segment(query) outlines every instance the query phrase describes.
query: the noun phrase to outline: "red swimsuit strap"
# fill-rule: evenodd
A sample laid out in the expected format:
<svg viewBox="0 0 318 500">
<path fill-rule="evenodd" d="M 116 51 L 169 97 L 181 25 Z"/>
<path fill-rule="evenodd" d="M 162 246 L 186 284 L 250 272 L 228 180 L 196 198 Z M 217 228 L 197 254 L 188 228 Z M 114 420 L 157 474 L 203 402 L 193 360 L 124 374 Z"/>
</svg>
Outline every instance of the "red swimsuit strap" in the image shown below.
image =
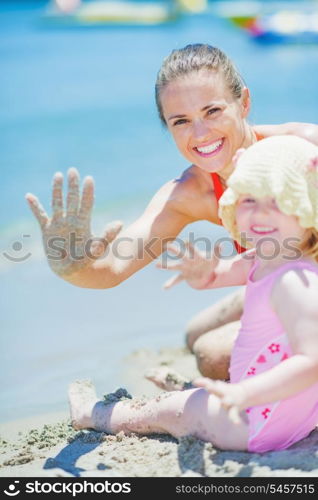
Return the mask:
<svg viewBox="0 0 318 500">
<path fill-rule="evenodd" d="M 212 182 L 214 187 L 214 191 L 217 201 L 219 201 L 219 200 L 222 195 L 224 191 L 224 188 L 221 182 L 221 180 L 218 174 L 216 173 L 211 173 Z M 234 244 L 238 253 L 242 253 L 246 251 L 246 249 L 242 247 L 237 243 L 239 242 L 234 241 Z"/>
<path fill-rule="evenodd" d="M 214 192 L 216 196 L 217 201 L 219 201 L 219 200 L 222 195 L 224 191 L 224 188 L 221 182 L 219 175 L 216 173 L 211 173 L 212 181 L 214 188 Z"/>
</svg>

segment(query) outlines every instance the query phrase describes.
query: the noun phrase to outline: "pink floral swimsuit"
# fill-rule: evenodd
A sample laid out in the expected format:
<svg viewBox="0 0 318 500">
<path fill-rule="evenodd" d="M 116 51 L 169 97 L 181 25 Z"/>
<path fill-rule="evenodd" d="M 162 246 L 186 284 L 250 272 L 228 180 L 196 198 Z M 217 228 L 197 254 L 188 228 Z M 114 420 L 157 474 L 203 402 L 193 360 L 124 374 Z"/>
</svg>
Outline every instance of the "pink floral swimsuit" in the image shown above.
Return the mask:
<svg viewBox="0 0 318 500">
<path fill-rule="evenodd" d="M 309 270 L 318 274 L 318 266 L 305 260 L 289 261 L 273 272 L 258 281 L 252 281 L 253 274 L 257 267 L 257 261 L 253 266 L 250 272 L 246 289 L 246 296 L 244 310 L 241 320 L 241 328 L 233 350 L 230 369 L 230 379 L 233 384 L 266 371 L 293 355 L 288 338 L 277 316 L 273 310 L 270 302 L 271 290 L 277 278 L 289 270 Z M 268 451 L 286 449 L 294 443 L 306 437 L 316 426 L 318 422 L 318 383 L 287 399 L 264 405 L 252 407 L 246 410 L 249 421 L 249 432 L 248 451 L 262 453 Z"/>
</svg>

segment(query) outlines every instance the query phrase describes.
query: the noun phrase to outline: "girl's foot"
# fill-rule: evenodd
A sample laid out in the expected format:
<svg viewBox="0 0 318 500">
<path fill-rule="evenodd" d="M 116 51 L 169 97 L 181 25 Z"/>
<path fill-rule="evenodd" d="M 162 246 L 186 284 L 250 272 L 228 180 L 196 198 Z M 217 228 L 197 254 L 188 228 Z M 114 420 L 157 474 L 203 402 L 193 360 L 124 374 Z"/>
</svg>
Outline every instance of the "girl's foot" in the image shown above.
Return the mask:
<svg viewBox="0 0 318 500">
<path fill-rule="evenodd" d="M 191 382 L 177 372 L 170 368 L 163 366 L 161 367 L 148 370 L 145 374 L 145 378 L 151 381 L 158 387 L 166 391 L 171 391 L 189 389 L 194 387 Z"/>
<path fill-rule="evenodd" d="M 93 409 L 98 400 L 93 384 L 87 380 L 79 380 L 70 384 L 68 393 L 71 418 L 71 422 L 74 429 L 77 430 L 93 427 L 92 422 L 92 415 Z"/>
</svg>

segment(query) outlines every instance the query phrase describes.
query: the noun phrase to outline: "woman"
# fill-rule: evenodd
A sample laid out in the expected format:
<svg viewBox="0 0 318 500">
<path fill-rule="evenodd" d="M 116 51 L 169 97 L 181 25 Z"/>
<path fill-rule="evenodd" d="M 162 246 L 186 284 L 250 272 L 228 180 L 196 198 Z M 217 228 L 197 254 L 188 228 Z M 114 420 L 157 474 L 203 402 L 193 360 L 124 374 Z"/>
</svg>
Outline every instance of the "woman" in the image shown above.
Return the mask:
<svg viewBox="0 0 318 500">
<path fill-rule="evenodd" d="M 90 217 L 93 204 L 93 179 L 87 176 L 84 180 L 82 197 L 79 191 L 79 174 L 74 168 L 68 171 L 68 184 L 67 207 L 64 213 L 62 188 L 63 180 L 62 174 L 58 173 L 54 176 L 53 187 L 52 218 L 48 217 L 35 196 L 30 194 L 26 196 L 30 206 L 41 226 L 44 244 L 49 264 L 55 273 L 76 286 L 88 288 L 110 288 L 118 285 L 159 256 L 168 242 L 174 240 L 185 226 L 199 220 L 206 220 L 219 225 L 217 201 L 233 168 L 232 159 L 238 148 L 247 147 L 263 137 L 283 134 L 298 135 L 318 144 L 318 126 L 304 123 L 291 123 L 269 126 L 251 126 L 247 121 L 250 108 L 250 94 L 237 70 L 225 54 L 217 48 L 201 44 L 194 44 L 173 52 L 165 59 L 157 77 L 156 88 L 156 100 L 160 117 L 170 132 L 180 152 L 191 165 L 181 174 L 180 178 L 169 181 L 158 190 L 141 216 L 121 233 L 120 241 L 116 236 L 121 229 L 120 223 L 112 223 L 103 236 L 110 246 L 104 256 L 105 246 L 98 240 L 91 241 Z M 227 379 L 230 355 L 238 330 L 242 307 L 243 294 L 242 290 L 199 314 L 189 324 L 187 330 L 187 344 L 196 356 L 200 372 L 209 378 Z M 139 247 L 143 241 L 143 253 Z"/>
</svg>

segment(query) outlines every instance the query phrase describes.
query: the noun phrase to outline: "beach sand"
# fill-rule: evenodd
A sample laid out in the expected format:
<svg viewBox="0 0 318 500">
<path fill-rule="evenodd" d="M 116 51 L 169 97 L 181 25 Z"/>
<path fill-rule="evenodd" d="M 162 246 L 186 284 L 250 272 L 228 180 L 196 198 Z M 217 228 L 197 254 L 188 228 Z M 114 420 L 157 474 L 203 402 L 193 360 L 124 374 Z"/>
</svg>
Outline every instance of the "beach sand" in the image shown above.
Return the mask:
<svg viewBox="0 0 318 500">
<path fill-rule="evenodd" d="M 125 436 L 122 432 L 114 436 L 92 431 L 74 431 L 70 425 L 67 402 L 65 393 L 65 412 L 38 416 L 14 421 L 0 425 L 0 476 L 7 477 L 162 477 L 204 476 L 209 477 L 318 477 L 318 429 L 312 432 L 310 436 L 285 451 L 257 454 L 242 452 L 221 451 L 210 445 L 190 436 L 177 440 L 167 435 Z M 126 361 L 127 371 L 125 375 L 129 391 L 138 396 L 151 396 L 162 392 L 143 377 L 145 371 L 155 366 L 168 366 L 191 378 L 197 374 L 193 356 L 184 349 L 167 349 L 157 352 L 144 350 L 134 352 Z"/>
</svg>

